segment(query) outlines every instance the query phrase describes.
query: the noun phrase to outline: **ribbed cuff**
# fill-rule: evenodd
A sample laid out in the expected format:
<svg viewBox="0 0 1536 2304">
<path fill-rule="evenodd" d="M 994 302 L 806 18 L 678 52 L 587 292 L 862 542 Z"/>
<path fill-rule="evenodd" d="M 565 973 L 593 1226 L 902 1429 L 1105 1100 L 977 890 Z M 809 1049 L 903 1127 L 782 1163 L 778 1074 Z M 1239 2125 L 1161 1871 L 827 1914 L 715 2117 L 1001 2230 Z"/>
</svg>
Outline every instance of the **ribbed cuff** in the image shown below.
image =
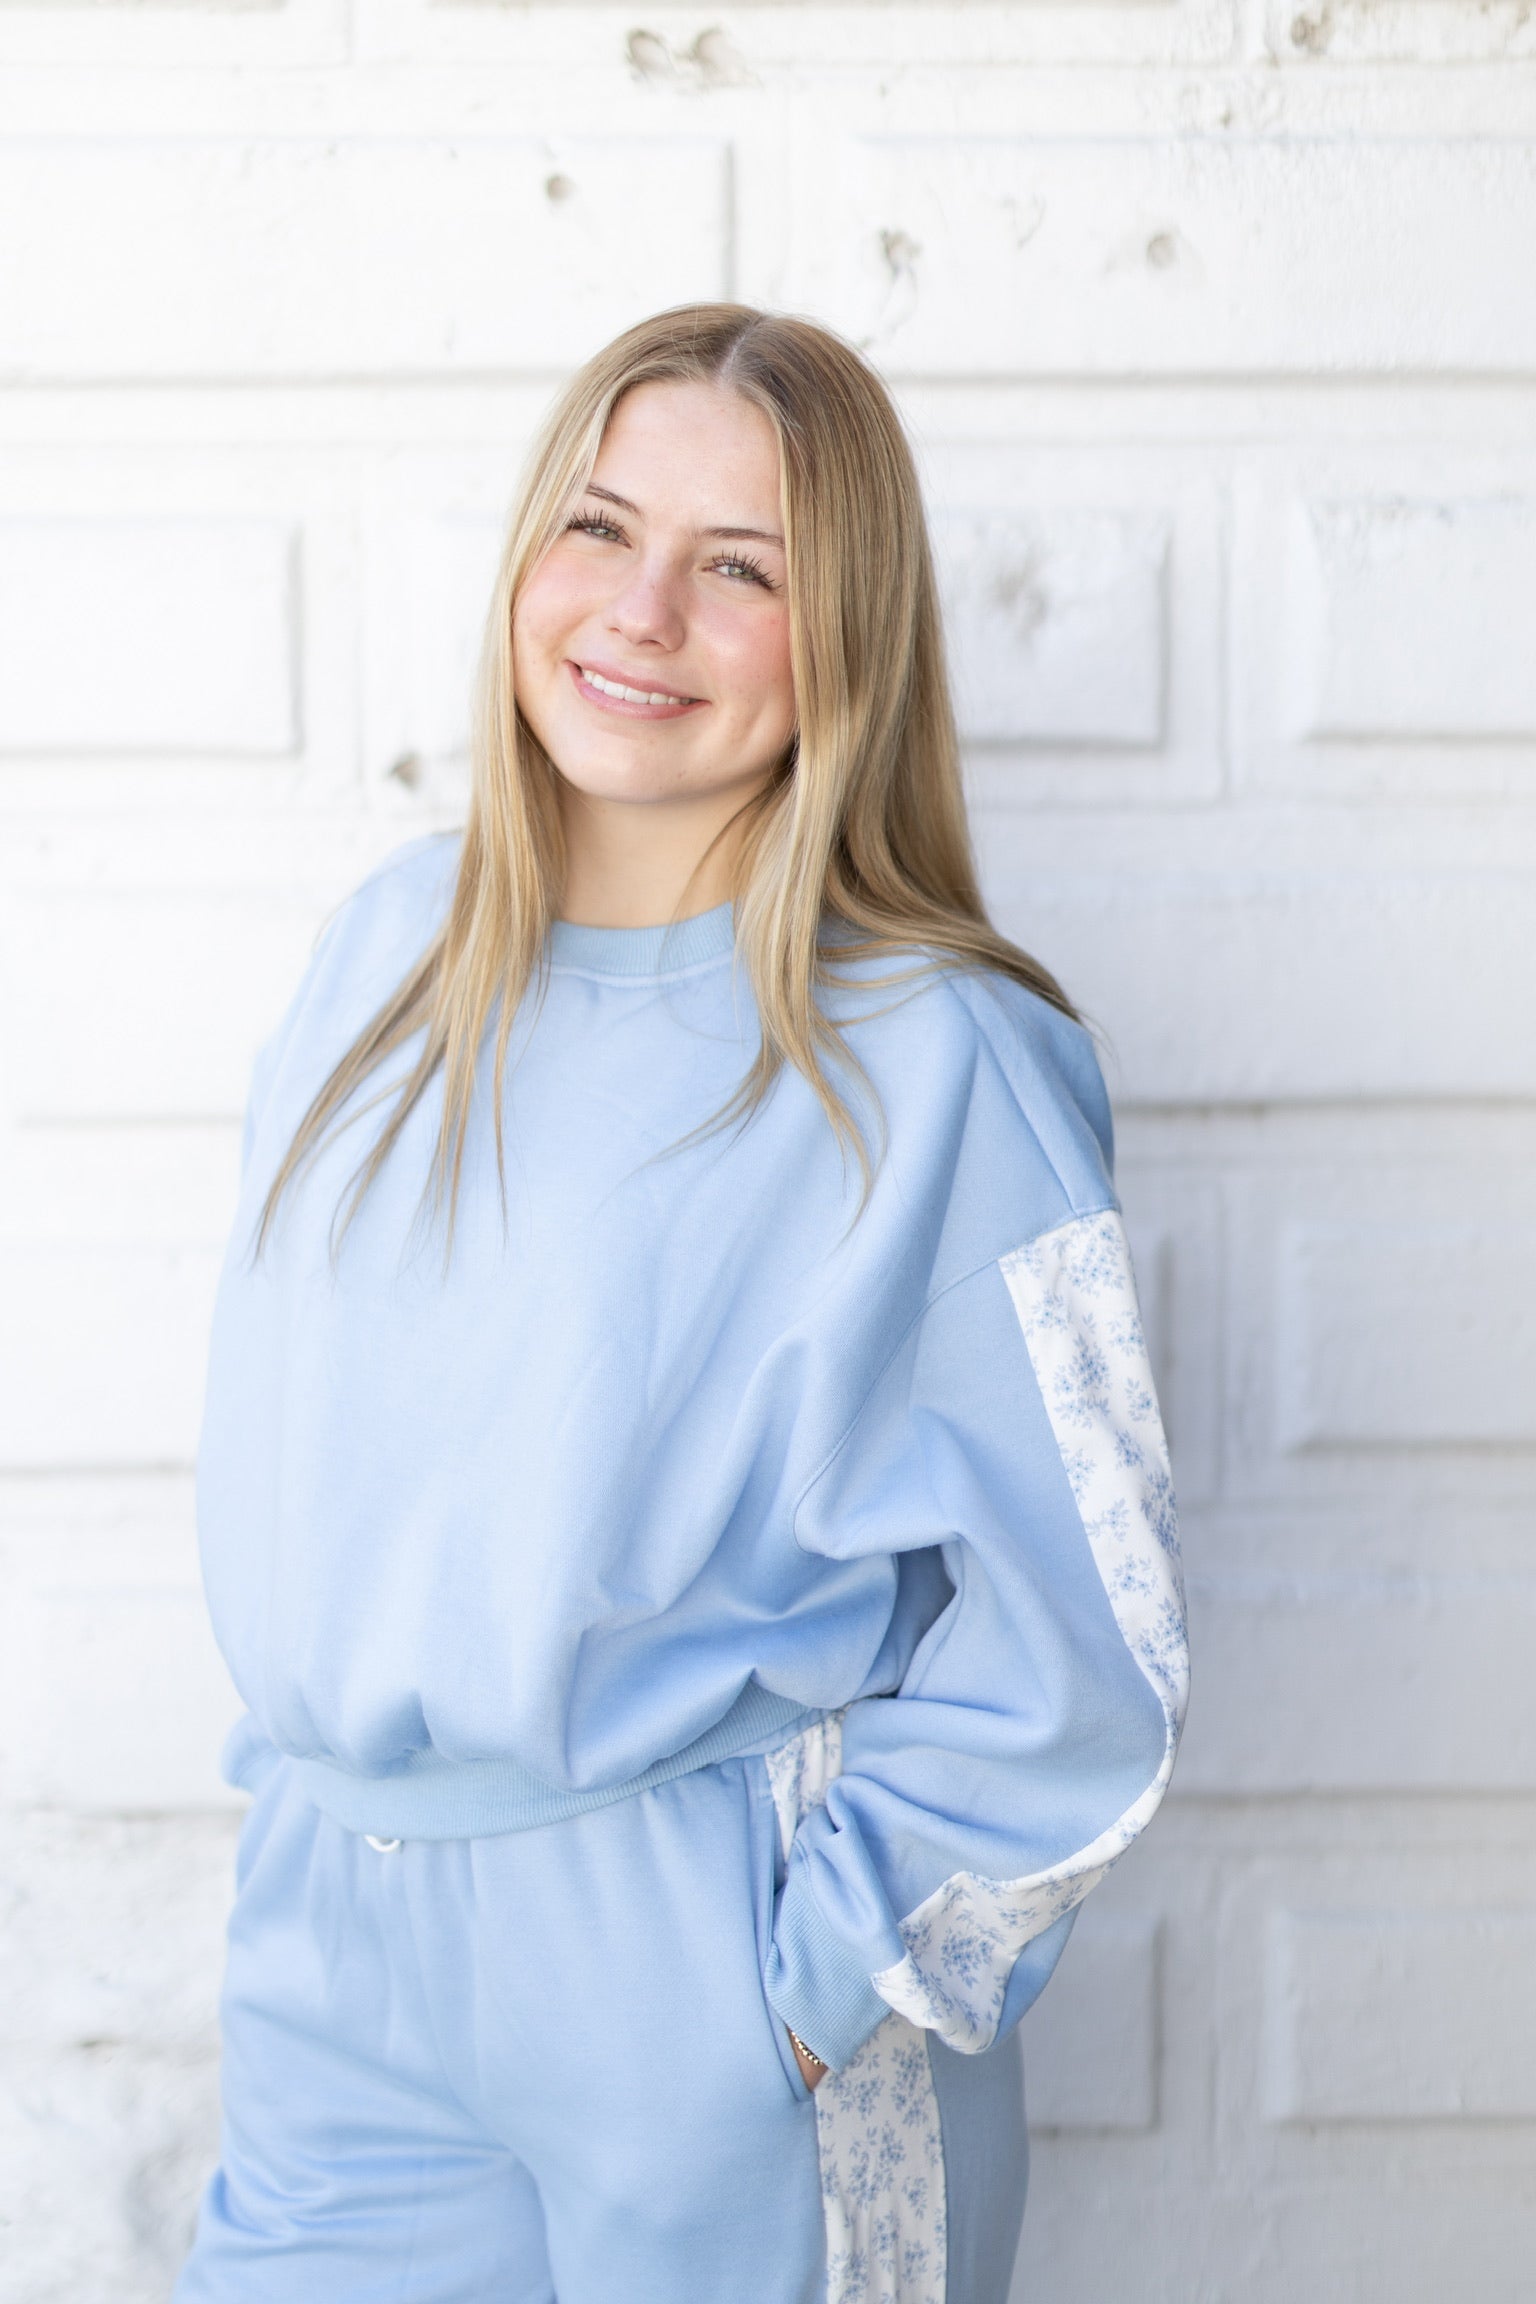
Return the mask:
<svg viewBox="0 0 1536 2304">
<path fill-rule="evenodd" d="M 829 1927 L 800 1881 L 793 1877 L 781 1901 L 765 1979 L 770 2006 L 800 2039 L 834 2070 L 844 2067 L 891 2010 L 875 1989 L 857 1954 Z"/>
</svg>

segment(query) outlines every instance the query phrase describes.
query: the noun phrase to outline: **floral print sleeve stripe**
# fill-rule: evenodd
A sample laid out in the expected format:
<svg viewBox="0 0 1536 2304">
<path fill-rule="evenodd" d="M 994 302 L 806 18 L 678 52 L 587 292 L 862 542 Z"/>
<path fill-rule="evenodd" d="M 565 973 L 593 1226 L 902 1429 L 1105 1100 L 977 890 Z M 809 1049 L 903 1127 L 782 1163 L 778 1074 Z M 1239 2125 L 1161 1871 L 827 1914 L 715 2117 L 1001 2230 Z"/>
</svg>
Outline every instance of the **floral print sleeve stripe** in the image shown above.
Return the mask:
<svg viewBox="0 0 1536 2304">
<path fill-rule="evenodd" d="M 1000 1267 L 1018 1316 L 1031 1363 L 1093 1559 L 1123 1638 L 1162 1705 L 1167 1737 L 1160 1767 L 1141 1795 L 1084 1848 L 1041 1871 L 1010 1881 L 957 1872 L 898 1923 L 906 1955 L 872 1979 L 890 2007 L 964 2052 L 984 2050 L 996 2036 L 1010 1974 L 1023 1948 L 1064 1916 L 1091 1890 L 1155 1814 L 1170 1778 L 1186 1702 L 1188 1673 L 1185 1613 L 1171 1475 L 1137 1303 L 1128 1247 L 1119 1214 L 1108 1211 L 1073 1219 L 1004 1257 Z"/>
</svg>

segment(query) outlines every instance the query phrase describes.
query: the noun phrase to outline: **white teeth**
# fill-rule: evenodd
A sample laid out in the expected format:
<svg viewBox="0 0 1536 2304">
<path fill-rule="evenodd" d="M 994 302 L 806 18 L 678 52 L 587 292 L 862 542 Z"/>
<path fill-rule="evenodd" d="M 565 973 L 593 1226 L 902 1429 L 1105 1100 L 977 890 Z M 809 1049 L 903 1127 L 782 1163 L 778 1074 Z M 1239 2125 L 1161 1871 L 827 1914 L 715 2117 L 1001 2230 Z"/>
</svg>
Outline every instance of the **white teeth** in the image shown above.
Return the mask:
<svg viewBox="0 0 1536 2304">
<path fill-rule="evenodd" d="M 582 673 L 587 682 L 601 692 L 617 699 L 653 705 L 683 704 L 693 700 L 668 693 L 642 691 L 610 680 L 587 667 L 582 667 Z"/>
</svg>

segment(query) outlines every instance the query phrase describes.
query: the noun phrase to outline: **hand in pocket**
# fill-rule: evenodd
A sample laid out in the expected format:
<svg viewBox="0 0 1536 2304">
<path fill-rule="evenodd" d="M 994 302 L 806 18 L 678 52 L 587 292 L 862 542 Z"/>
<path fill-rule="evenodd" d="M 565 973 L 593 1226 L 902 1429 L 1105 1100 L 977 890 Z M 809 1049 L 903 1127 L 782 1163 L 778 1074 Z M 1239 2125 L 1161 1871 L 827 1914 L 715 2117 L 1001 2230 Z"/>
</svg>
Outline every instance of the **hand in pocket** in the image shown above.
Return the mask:
<svg viewBox="0 0 1536 2304">
<path fill-rule="evenodd" d="M 829 2066 L 804 2045 L 793 2031 L 786 2026 L 789 2038 L 801 2076 L 808 2090 L 813 2091 L 827 2075 Z"/>
</svg>

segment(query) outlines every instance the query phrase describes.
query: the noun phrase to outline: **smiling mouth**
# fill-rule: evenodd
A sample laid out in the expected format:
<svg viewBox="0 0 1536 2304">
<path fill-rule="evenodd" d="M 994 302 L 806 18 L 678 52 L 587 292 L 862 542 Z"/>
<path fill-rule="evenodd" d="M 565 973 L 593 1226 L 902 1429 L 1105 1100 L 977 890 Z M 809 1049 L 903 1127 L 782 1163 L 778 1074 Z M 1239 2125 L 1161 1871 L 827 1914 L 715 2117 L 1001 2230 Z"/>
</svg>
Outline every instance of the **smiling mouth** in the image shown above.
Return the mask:
<svg viewBox="0 0 1536 2304">
<path fill-rule="evenodd" d="M 576 665 L 582 680 L 600 693 L 613 699 L 640 705 L 681 707 L 700 702 L 698 698 L 673 693 L 648 690 L 618 682 L 585 665 Z"/>
</svg>

